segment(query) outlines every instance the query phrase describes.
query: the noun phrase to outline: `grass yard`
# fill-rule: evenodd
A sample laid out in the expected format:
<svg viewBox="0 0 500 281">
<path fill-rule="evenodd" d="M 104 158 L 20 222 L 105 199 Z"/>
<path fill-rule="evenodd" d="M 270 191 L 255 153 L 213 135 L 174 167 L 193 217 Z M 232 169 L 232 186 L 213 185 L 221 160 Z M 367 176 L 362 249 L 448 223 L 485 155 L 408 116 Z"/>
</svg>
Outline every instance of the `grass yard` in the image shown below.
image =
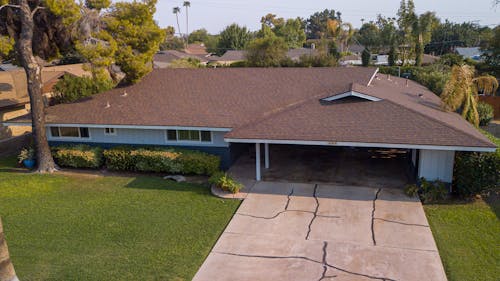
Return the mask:
<svg viewBox="0 0 500 281">
<path fill-rule="evenodd" d="M 461 204 L 423 205 L 440 253 L 449 281 L 475 280 L 480 281 L 497 281 L 500 275 L 500 200 L 496 199 L 489 201 L 489 205 L 483 201 L 479 200 L 473 203 Z"/>
<path fill-rule="evenodd" d="M 202 185 L 170 182 L 157 177 L 118 177 L 46 175 L 25 174 L 8 170 L 15 164 L 15 158 L 0 159 L 0 210 L 12 259 L 20 280 L 191 280 L 236 210 L 240 201 L 219 199 L 211 195 L 208 187 Z"/>
</svg>

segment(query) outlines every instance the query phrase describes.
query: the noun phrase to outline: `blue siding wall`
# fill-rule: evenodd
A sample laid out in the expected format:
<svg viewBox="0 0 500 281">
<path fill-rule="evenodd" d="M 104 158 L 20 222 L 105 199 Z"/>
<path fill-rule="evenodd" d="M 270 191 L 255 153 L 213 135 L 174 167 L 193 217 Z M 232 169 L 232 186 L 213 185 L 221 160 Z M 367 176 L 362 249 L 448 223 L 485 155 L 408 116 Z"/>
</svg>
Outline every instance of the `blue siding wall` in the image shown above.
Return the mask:
<svg viewBox="0 0 500 281">
<path fill-rule="evenodd" d="M 86 142 L 91 143 L 102 143 L 125 144 L 161 145 L 182 146 L 190 146 L 229 147 L 229 144 L 224 141 L 224 134 L 227 132 L 212 132 L 212 143 L 188 142 L 167 142 L 165 134 L 165 130 L 157 129 L 123 129 L 121 128 L 115 129 L 117 135 L 104 135 L 104 128 L 89 128 L 90 138 L 86 139 L 74 138 L 76 139 L 59 138 L 55 138 L 50 135 L 50 130 L 47 130 L 47 136 L 49 141 L 54 141 L 75 142 L 82 143 Z"/>
</svg>

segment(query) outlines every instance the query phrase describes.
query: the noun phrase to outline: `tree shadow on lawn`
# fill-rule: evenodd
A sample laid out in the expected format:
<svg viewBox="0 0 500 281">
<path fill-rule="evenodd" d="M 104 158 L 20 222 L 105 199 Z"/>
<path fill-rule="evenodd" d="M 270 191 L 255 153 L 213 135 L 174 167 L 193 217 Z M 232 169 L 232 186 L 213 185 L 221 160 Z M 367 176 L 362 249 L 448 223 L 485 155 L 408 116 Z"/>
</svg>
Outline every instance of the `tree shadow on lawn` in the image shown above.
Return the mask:
<svg viewBox="0 0 500 281">
<path fill-rule="evenodd" d="M 490 207 L 500 221 L 500 189 L 498 189 L 496 190 L 490 191 L 488 196 L 485 197 L 484 200 Z"/>
<path fill-rule="evenodd" d="M 186 182 L 180 182 L 180 183 L 170 180 L 166 180 L 160 177 L 143 176 L 136 177 L 124 187 L 128 188 L 154 190 L 176 191 L 183 192 L 190 192 L 203 195 L 210 194 L 210 190 L 207 184 Z"/>
</svg>

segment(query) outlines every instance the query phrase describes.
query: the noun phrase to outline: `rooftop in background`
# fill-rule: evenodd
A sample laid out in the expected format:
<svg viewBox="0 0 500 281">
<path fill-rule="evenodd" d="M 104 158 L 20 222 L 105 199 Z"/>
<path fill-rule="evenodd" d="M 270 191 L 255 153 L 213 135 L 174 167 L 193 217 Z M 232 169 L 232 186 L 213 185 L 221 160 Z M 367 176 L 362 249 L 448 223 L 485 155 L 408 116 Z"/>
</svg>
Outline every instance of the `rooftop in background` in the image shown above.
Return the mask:
<svg viewBox="0 0 500 281">
<path fill-rule="evenodd" d="M 477 61 L 481 60 L 481 56 L 482 56 L 484 52 L 479 48 L 481 47 L 456 47 L 455 50 L 457 53 L 465 58 L 469 58 Z"/>
<path fill-rule="evenodd" d="M 16 105 L 25 104 L 29 102 L 27 87 L 26 75 L 24 69 L 18 67 L 16 68 L 12 68 L 7 71 L 0 71 L 0 108 L 5 107 L 18 106 Z M 42 67 L 42 76 L 43 92 L 47 93 L 52 91 L 52 87 L 60 77 L 67 73 L 72 75 L 81 77 L 86 75 L 90 76 L 90 73 L 84 69 L 83 64 L 74 64 L 70 65 L 62 65 L 46 67 Z"/>
</svg>

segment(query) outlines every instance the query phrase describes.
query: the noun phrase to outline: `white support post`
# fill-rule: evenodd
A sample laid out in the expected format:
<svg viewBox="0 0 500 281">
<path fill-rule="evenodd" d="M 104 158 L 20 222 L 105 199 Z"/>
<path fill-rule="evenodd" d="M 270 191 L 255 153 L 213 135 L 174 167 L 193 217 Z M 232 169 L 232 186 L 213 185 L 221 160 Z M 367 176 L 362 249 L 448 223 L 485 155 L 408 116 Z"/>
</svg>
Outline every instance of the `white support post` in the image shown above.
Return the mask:
<svg viewBox="0 0 500 281">
<path fill-rule="evenodd" d="M 260 147 L 260 143 L 256 143 L 255 145 L 256 155 L 256 180 L 259 181 L 261 180 L 261 156 Z"/>
<path fill-rule="evenodd" d="M 269 164 L 270 161 L 269 156 L 269 143 L 265 143 L 264 147 L 265 149 L 265 169 L 269 169 L 270 165 Z"/>
</svg>

